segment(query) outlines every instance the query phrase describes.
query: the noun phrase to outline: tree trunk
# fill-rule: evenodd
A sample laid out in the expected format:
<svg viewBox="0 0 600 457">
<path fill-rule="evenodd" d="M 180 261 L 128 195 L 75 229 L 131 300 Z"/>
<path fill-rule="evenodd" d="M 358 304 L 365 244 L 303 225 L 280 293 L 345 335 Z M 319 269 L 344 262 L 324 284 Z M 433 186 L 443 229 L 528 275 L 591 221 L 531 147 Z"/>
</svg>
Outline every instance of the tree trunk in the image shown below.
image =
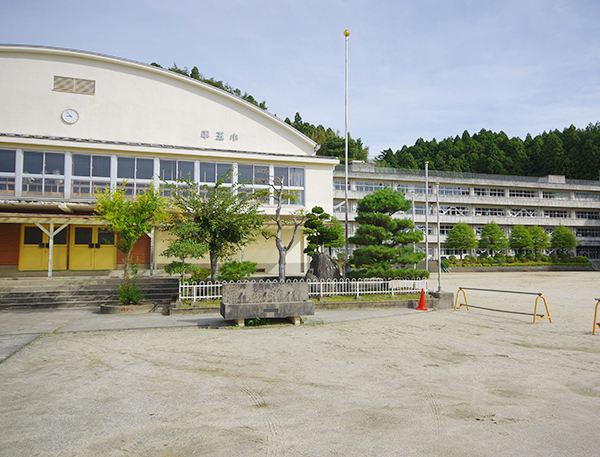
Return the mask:
<svg viewBox="0 0 600 457">
<path fill-rule="evenodd" d="M 285 247 L 281 246 L 280 248 L 278 245 L 279 253 L 279 281 L 285 281 L 286 277 L 286 252 L 287 254 Z"/>
<path fill-rule="evenodd" d="M 124 286 L 128 284 L 129 278 L 129 269 L 131 253 L 131 250 L 125 253 L 124 254 L 124 265 L 123 284 Z"/>
<path fill-rule="evenodd" d="M 217 254 L 213 252 L 210 252 L 211 275 L 211 281 L 214 283 L 217 275 L 217 271 L 218 261 Z"/>
</svg>

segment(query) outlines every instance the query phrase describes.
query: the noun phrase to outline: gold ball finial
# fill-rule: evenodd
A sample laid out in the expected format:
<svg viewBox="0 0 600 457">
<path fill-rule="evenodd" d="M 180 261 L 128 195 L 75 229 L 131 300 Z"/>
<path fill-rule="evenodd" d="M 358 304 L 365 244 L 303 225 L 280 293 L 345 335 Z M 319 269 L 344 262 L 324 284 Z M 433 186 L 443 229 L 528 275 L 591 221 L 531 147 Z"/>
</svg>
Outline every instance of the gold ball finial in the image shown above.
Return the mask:
<svg viewBox="0 0 600 457">
<path fill-rule="evenodd" d="M 349 37 L 350 33 L 349 30 L 346 29 L 344 32 L 344 36 L 347 37 Z"/>
</svg>

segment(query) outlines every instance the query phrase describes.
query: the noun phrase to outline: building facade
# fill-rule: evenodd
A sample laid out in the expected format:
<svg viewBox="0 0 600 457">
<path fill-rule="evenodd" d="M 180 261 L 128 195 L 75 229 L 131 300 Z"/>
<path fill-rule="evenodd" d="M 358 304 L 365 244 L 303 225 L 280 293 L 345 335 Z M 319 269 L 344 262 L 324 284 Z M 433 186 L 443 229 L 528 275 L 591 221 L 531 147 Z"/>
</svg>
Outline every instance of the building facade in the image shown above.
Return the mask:
<svg viewBox="0 0 600 457">
<path fill-rule="evenodd" d="M 594 260 L 600 259 L 600 181 L 569 180 L 562 176 L 528 177 L 429 171 L 427 180 L 423 170 L 380 168 L 368 163 L 354 162 L 349 165 L 348 179 L 349 233 L 354 234 L 357 201 L 375 190 L 386 187 L 404 191 L 406 198 L 414 202 L 414 211 L 394 216 L 413 219 L 417 227 L 425 233 L 426 203 L 429 207 L 428 228 L 429 258 L 438 259 L 437 242 L 439 233 L 441 245 L 441 257 L 460 254 L 443 246 L 447 234 L 457 222 L 468 223 L 478 235 L 485 224 L 494 221 L 501 227 L 507 236 L 515 225 L 531 226 L 538 225 L 548 232 L 558 225 L 567 226 L 575 235 L 578 242 L 576 253 Z M 342 221 L 345 217 L 345 168 L 339 165 L 334 172 L 334 214 Z M 425 241 L 417 248 L 425 252 Z M 439 232 L 437 203 L 439 197 Z M 425 195 L 428 182 L 429 193 Z"/>
<path fill-rule="evenodd" d="M 0 270 L 12 274 L 21 271 L 86 271 L 118 269 L 123 260 L 115 248 L 116 238 L 93 214 L 95 189 L 124 185 L 132 195 L 181 177 L 191 177 L 198 183 L 212 185 L 228 171 L 232 170 L 232 181 L 249 182 L 251 187 L 265 188 L 264 179 L 284 178 L 285 187 L 296 192 L 299 198 L 284 205 L 283 214 L 289 218 L 296 210 L 309 210 L 317 204 L 332 212 L 333 192 L 331 185 L 333 169 L 338 162 L 335 158 L 317 156 L 315 143 L 273 115 L 233 95 L 209 85 L 158 67 L 98 54 L 54 48 L 2 45 L 0 49 L 0 90 L 3 96 L 0 111 Z M 132 254 L 144 268 L 160 268 L 170 261 L 160 255 L 168 243 L 168 235 L 158 232 L 141 238 Z M 269 275 L 277 274 L 278 255 L 274 242 L 258 239 L 257 243 L 247 246 L 238 257 L 257 262 L 259 271 Z M 306 271 L 309 259 L 304 254 L 304 236 L 298 236 L 287 257 L 288 275 L 300 275 Z M 262 206 L 264 213 L 275 214 L 275 203 L 271 197 Z M 291 233 L 289 229 L 283 236 L 289 240 Z"/>
</svg>

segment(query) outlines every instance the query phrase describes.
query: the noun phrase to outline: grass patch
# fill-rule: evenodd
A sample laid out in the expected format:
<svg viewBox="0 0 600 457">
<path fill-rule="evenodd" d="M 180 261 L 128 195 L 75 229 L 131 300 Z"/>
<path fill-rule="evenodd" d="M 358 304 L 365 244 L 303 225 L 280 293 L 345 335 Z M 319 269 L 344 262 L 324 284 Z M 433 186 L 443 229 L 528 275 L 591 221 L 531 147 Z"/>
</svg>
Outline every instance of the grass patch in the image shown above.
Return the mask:
<svg viewBox="0 0 600 457">
<path fill-rule="evenodd" d="M 185 308 L 198 307 L 219 308 L 220 306 L 220 301 L 219 299 L 215 299 L 213 300 L 208 300 L 196 302 L 194 303 L 190 300 L 183 300 L 181 305 L 177 307 Z"/>
<path fill-rule="evenodd" d="M 358 301 L 354 295 L 348 295 L 324 296 L 324 302 L 327 303 L 352 302 L 352 301 L 369 302 L 389 301 L 408 300 L 420 299 L 420 294 L 395 294 L 393 297 L 391 293 L 386 294 L 371 294 L 361 295 Z M 318 297 L 312 297 L 310 298 L 318 300 Z"/>
</svg>

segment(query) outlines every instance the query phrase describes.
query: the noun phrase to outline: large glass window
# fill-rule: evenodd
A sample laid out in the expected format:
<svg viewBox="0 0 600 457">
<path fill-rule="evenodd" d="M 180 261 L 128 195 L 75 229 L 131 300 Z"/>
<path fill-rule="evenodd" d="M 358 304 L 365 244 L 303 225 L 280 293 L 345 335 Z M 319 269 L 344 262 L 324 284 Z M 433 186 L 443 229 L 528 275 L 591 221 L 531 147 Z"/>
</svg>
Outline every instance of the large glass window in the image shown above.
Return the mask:
<svg viewBox="0 0 600 457">
<path fill-rule="evenodd" d="M 0 172 L 13 173 L 15 172 L 15 150 L 0 149 Z"/>
<path fill-rule="evenodd" d="M 35 151 L 23 151 L 23 176 L 21 186 L 23 196 L 41 196 L 64 197 L 64 153 L 41 152 Z"/>
<path fill-rule="evenodd" d="M 0 149 L 0 195 L 15 195 L 15 175 L 16 151 L 14 150 Z"/>
<path fill-rule="evenodd" d="M 117 157 L 117 177 L 124 186 L 126 195 L 140 194 L 147 190 L 152 184 L 152 180 L 154 173 L 154 163 L 153 159 L 124 157 Z"/>
<path fill-rule="evenodd" d="M 93 194 L 95 190 L 103 190 L 109 185 L 110 171 L 110 157 L 85 154 L 72 154 L 72 169 L 71 192 L 72 198 L 88 198 Z"/>
</svg>

